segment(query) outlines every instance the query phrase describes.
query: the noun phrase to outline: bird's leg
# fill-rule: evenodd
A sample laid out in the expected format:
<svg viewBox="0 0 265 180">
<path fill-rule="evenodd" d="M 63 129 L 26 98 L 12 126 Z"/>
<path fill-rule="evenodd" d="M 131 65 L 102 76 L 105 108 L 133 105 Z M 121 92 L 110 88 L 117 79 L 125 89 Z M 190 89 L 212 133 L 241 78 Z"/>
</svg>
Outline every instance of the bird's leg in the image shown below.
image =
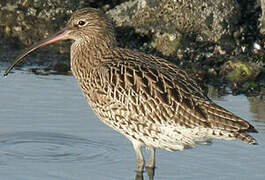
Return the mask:
<svg viewBox="0 0 265 180">
<path fill-rule="evenodd" d="M 135 180 L 144 180 L 143 174 L 143 170 L 142 172 L 136 172 Z"/>
<path fill-rule="evenodd" d="M 147 173 L 149 178 L 149 180 L 154 180 L 155 170 L 154 168 L 146 168 Z"/>
<path fill-rule="evenodd" d="M 146 166 L 148 168 L 155 168 L 155 148 L 153 147 L 151 147 L 151 151 L 150 158 Z"/>
<path fill-rule="evenodd" d="M 141 144 L 137 142 L 133 142 L 133 146 L 135 150 L 136 154 L 137 162 L 136 167 L 136 171 L 139 172 L 143 172 L 144 168 L 144 163 L 145 165 L 144 158 L 142 153 L 142 149 L 140 148 L 142 148 Z"/>
</svg>

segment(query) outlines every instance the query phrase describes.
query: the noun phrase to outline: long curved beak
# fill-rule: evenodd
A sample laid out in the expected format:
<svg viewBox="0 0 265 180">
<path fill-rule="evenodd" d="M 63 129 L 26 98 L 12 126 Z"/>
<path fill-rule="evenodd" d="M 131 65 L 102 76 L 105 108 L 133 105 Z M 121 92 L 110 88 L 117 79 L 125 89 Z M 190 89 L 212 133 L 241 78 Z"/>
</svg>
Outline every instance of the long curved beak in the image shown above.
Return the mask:
<svg viewBox="0 0 265 180">
<path fill-rule="evenodd" d="M 9 67 L 6 71 L 5 70 L 4 76 L 7 76 L 12 69 L 13 69 L 15 65 L 22 62 L 24 57 L 25 57 L 32 52 L 38 49 L 62 40 L 65 40 L 70 39 L 69 35 L 71 31 L 67 28 L 65 28 L 60 31 L 56 33 L 50 37 L 39 42 L 40 43 L 35 44 L 32 46 L 19 56 L 16 59 Z"/>
</svg>

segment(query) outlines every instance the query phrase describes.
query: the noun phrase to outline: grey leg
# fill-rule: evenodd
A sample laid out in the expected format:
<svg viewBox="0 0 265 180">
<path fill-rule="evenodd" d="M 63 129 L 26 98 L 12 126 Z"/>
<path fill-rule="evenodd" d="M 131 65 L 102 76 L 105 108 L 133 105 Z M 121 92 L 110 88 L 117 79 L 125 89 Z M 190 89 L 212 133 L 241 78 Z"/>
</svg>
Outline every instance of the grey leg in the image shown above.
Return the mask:
<svg viewBox="0 0 265 180">
<path fill-rule="evenodd" d="M 148 162 L 146 167 L 151 168 L 155 168 L 155 148 L 152 147 L 151 150 L 150 158 Z"/>
<path fill-rule="evenodd" d="M 136 175 L 135 180 L 144 180 L 143 173 L 144 172 L 136 172 Z"/>
<path fill-rule="evenodd" d="M 155 170 L 155 168 L 151 168 L 147 167 L 146 169 L 149 179 L 150 180 L 154 180 Z"/>
<path fill-rule="evenodd" d="M 135 150 L 136 154 L 137 162 L 136 167 L 136 171 L 139 172 L 143 172 L 144 168 L 144 163 L 145 165 L 144 158 L 142 152 L 142 146 L 141 144 L 137 142 L 133 142 L 133 146 Z"/>
</svg>

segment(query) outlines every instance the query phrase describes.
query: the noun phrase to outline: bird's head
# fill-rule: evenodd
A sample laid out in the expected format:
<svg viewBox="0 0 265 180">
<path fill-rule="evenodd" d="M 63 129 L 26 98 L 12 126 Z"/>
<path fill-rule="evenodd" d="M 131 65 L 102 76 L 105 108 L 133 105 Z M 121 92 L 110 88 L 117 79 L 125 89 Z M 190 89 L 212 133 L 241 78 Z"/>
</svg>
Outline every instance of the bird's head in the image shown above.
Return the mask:
<svg viewBox="0 0 265 180">
<path fill-rule="evenodd" d="M 103 41 L 106 43 L 112 43 L 115 41 L 114 38 L 114 30 L 112 24 L 108 18 L 106 17 L 104 13 L 96 9 L 90 8 L 85 8 L 74 13 L 71 17 L 68 23 L 67 22 L 66 30 L 69 31 L 68 38 L 72 39 L 76 41 L 88 41 L 88 43 L 98 43 L 98 41 Z"/>
<path fill-rule="evenodd" d="M 68 40 L 70 39 L 75 41 L 75 43 L 83 43 L 88 46 L 102 44 L 102 45 L 110 47 L 115 45 L 114 29 L 110 20 L 106 17 L 104 13 L 99 10 L 92 8 L 86 8 L 75 12 L 71 17 L 66 26 L 66 27 L 61 30 L 53 35 L 32 46 L 19 56 L 14 62 L 6 71 L 4 75 L 5 77 L 12 70 L 15 65 L 23 61 L 23 58 L 35 50 L 56 42 L 64 40 Z"/>
</svg>

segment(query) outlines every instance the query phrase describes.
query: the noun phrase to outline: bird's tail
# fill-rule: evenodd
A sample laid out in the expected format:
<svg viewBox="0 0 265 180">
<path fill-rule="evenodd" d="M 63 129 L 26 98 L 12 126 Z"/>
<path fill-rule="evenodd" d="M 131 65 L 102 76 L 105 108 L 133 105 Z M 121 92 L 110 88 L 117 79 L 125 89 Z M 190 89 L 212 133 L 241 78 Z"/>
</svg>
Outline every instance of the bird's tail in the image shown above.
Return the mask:
<svg viewBox="0 0 265 180">
<path fill-rule="evenodd" d="M 239 132 L 234 132 L 235 138 L 244 142 L 249 143 L 247 144 L 257 145 L 258 144 L 256 140 L 251 136 L 245 133 Z"/>
</svg>

